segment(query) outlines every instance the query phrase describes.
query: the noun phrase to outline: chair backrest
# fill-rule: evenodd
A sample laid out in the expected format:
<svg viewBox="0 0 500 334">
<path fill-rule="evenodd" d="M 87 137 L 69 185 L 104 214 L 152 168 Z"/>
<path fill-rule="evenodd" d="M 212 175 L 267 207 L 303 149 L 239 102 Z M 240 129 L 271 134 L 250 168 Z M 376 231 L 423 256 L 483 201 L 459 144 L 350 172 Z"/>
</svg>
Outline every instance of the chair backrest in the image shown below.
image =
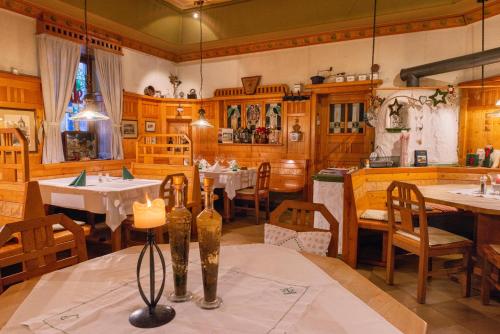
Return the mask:
<svg viewBox="0 0 500 334">
<path fill-rule="evenodd" d="M 256 187 L 255 185 L 256 192 L 263 191 L 269 191 L 271 172 L 271 164 L 268 162 L 262 162 L 259 166 L 257 170 L 257 174 Z"/>
<path fill-rule="evenodd" d="M 409 183 L 397 181 L 393 181 L 387 189 L 388 225 L 389 223 L 389 236 L 399 231 L 404 232 L 408 238 L 416 241 L 415 238 L 410 238 L 409 235 L 419 238 L 421 245 L 428 247 L 427 214 L 425 208 L 425 199 L 416 185 Z M 417 215 L 419 219 L 419 229 L 417 234 L 414 228 L 412 218 Z M 396 219 L 397 215 L 400 219 Z"/>
<path fill-rule="evenodd" d="M 339 224 L 338 222 L 323 204 L 309 202 L 290 200 L 285 200 L 271 213 L 270 220 L 270 224 L 293 230 L 299 232 L 308 232 L 312 231 L 321 232 L 325 232 L 325 229 L 319 229 L 314 227 L 314 213 L 318 212 L 327 220 L 330 225 L 330 230 L 332 236 L 328 250 L 328 256 L 336 257 L 338 253 L 338 242 Z M 288 215 L 284 217 L 286 213 Z"/>
<path fill-rule="evenodd" d="M 62 214 L 56 214 L 54 215 L 21 221 L 5 225 L 0 228 L 0 247 L 7 243 L 14 235 L 21 234 L 22 244 L 22 253 L 15 254 L 0 258 L 0 269 L 17 264 L 22 264 L 22 270 L 3 277 L 0 274 L 0 293 L 4 286 L 23 281 L 32 277 L 37 276 L 63 268 L 87 260 L 87 255 L 84 232 L 82 228 L 76 224 L 73 220 Z M 74 238 L 65 242 L 55 242 L 53 228 L 53 224 L 60 224 L 68 231 L 73 234 Z"/>
<path fill-rule="evenodd" d="M 160 190 L 159 194 L 160 198 L 163 198 L 166 204 L 167 212 L 169 212 L 175 204 L 175 194 L 173 186 L 173 178 L 176 176 L 182 176 L 184 180 L 183 185 L 184 183 L 183 198 L 183 204 L 185 205 L 187 204 L 188 182 L 188 178 L 182 173 L 176 173 L 174 174 L 170 174 L 165 177 L 160 186 Z"/>
<path fill-rule="evenodd" d="M 20 130 L 16 128 L 5 128 L 0 130 L 0 181 L 17 182 L 25 182 L 30 180 L 29 160 L 28 151 L 28 141 Z"/>
<path fill-rule="evenodd" d="M 199 172 L 197 166 L 184 166 L 160 164 L 151 164 L 137 163 L 133 162 L 131 171 L 135 176 L 144 178 L 164 180 L 167 175 L 178 173 L 183 173 L 188 180 L 187 193 L 187 203 L 192 203 L 192 205 L 201 207 L 201 192 Z"/>
<path fill-rule="evenodd" d="M 45 215 L 45 213 L 39 186 L 37 181 L 31 181 L 27 182 L 0 182 L 0 226 L 6 224 L 26 219 L 41 217 Z"/>
</svg>

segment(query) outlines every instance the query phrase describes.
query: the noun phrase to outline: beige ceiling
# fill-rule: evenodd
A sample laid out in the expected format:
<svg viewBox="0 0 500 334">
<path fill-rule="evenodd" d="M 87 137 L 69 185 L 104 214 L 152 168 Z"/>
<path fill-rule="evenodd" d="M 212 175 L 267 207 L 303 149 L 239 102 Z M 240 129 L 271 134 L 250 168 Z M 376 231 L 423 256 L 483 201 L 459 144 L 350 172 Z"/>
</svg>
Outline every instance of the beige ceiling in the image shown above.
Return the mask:
<svg viewBox="0 0 500 334">
<path fill-rule="evenodd" d="M 370 26 L 372 21 L 373 0 L 210 0 L 204 9 L 203 24 L 205 48 L 224 48 L 251 43 L 264 42 L 281 39 Z M 88 0 L 89 18 L 91 24 L 160 49 L 180 54 L 197 51 L 199 39 L 199 21 L 192 16 L 195 9 L 193 0 Z M 464 14 L 480 7 L 476 0 L 378 0 L 378 25 L 382 26 L 397 23 L 416 22 L 424 20 Z M 24 0 L 41 7 L 79 19 L 83 17 L 83 0 Z M 488 0 L 488 6 L 499 4 L 500 0 Z"/>
</svg>

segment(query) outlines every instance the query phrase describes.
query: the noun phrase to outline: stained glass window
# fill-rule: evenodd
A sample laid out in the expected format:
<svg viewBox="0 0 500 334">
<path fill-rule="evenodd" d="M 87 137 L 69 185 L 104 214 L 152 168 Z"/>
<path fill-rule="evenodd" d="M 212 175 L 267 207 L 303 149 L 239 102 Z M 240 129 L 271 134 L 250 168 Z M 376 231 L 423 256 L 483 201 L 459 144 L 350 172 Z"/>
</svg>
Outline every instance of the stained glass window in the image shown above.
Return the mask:
<svg viewBox="0 0 500 334">
<path fill-rule="evenodd" d="M 83 107 L 83 96 L 87 93 L 86 80 L 87 66 L 85 62 L 80 62 L 77 70 L 75 83 L 69 104 L 63 121 L 61 124 L 62 131 L 76 131 L 74 130 L 87 131 L 88 129 L 88 123 L 84 121 L 80 121 L 78 125 L 78 129 L 76 122 L 69 119 Z"/>
</svg>

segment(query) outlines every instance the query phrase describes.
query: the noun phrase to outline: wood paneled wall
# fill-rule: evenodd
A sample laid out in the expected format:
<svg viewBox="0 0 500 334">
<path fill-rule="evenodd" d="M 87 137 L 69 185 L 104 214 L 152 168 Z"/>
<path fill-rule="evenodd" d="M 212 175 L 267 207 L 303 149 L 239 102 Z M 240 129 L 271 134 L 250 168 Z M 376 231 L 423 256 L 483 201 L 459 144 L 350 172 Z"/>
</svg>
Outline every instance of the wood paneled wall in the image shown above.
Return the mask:
<svg viewBox="0 0 500 334">
<path fill-rule="evenodd" d="M 483 148 L 487 145 L 492 145 L 496 149 L 500 149 L 500 118 L 495 118 L 487 117 L 488 113 L 500 110 L 500 107 L 496 106 L 496 102 L 500 99 L 500 76 L 486 79 L 485 84 L 486 88 L 461 89 L 460 121 L 459 122 L 459 146 L 458 150 L 459 160 L 460 164 L 465 164 L 466 157 L 467 153 L 475 153 L 478 148 Z M 475 81 L 461 84 L 462 85 L 476 85 L 480 86 L 480 82 Z M 498 86 L 499 88 L 491 88 L 487 86 Z"/>
</svg>

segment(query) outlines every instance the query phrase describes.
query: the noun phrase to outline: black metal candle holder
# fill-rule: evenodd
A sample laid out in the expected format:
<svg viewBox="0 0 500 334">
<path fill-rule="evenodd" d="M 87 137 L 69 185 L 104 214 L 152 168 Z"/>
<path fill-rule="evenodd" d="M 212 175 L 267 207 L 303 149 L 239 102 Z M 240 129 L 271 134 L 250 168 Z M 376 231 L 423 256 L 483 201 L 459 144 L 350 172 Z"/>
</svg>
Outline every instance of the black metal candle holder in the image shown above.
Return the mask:
<svg viewBox="0 0 500 334">
<path fill-rule="evenodd" d="M 148 228 L 147 237 L 147 242 L 141 252 L 138 260 L 137 271 L 137 281 L 140 294 L 147 306 L 136 310 L 129 315 L 129 320 L 132 325 L 139 328 L 153 328 L 161 326 L 171 321 L 175 316 L 175 311 L 172 307 L 165 305 L 158 305 L 159 300 L 163 292 L 165 284 L 165 274 L 166 270 L 164 257 L 155 240 L 154 230 Z M 140 271 L 142 262 L 145 254 L 149 247 L 150 265 L 150 299 L 147 298 L 142 288 L 140 280 Z M 158 293 L 155 297 L 155 273 L 154 250 L 156 250 L 160 259 L 162 267 L 162 283 Z"/>
</svg>

